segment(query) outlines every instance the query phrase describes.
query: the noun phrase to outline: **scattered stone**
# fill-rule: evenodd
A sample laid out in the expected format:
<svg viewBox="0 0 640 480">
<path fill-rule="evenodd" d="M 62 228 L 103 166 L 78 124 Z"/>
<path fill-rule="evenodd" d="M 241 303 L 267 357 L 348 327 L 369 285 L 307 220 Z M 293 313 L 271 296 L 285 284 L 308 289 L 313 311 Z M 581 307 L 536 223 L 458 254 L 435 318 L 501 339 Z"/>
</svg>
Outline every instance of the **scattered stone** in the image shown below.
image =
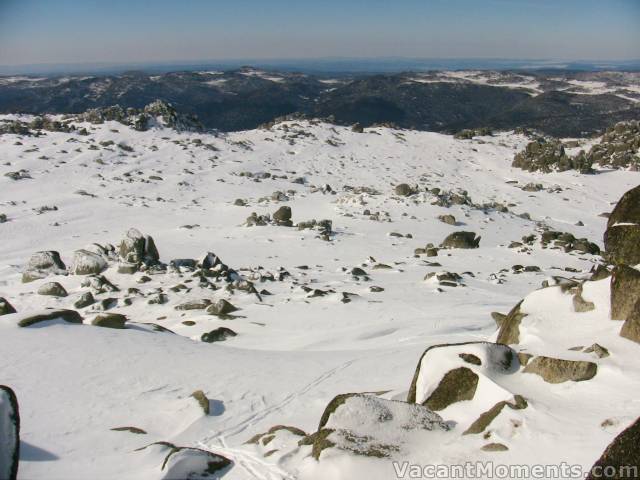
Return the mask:
<svg viewBox="0 0 640 480">
<path fill-rule="evenodd" d="M 281 206 L 273 215 L 273 219 L 276 224 L 280 226 L 292 226 L 293 224 L 291 220 L 292 214 L 291 208 L 288 206 Z"/>
<path fill-rule="evenodd" d="M 195 399 L 204 412 L 205 416 L 208 416 L 210 412 L 210 405 L 209 400 L 206 396 L 202 390 L 198 390 L 191 393 L 191 397 Z"/>
<path fill-rule="evenodd" d="M 481 450 L 489 452 L 498 452 L 507 451 L 509 450 L 507 446 L 503 444 L 499 443 L 489 443 L 480 448 L 482 449 Z"/>
<path fill-rule="evenodd" d="M 78 309 L 84 308 L 89 306 L 95 303 L 95 299 L 91 292 L 85 292 L 81 294 L 81 296 L 74 303 L 74 307 Z"/>
<path fill-rule="evenodd" d="M 220 299 L 214 304 L 209 305 L 206 309 L 206 313 L 213 315 L 222 316 L 227 315 L 239 309 L 233 305 L 225 299 Z"/>
<path fill-rule="evenodd" d="M 594 343 L 594 344 L 584 350 L 585 353 L 595 353 L 598 358 L 605 358 L 609 356 L 610 356 L 610 354 L 608 350 L 602 346 L 596 343 Z"/>
<path fill-rule="evenodd" d="M 401 196 L 410 196 L 416 193 L 416 191 L 406 183 L 402 183 L 402 184 L 397 185 L 394 189 L 395 194 Z"/>
<path fill-rule="evenodd" d="M 224 341 L 228 338 L 237 336 L 237 333 L 230 329 L 225 327 L 220 327 L 207 333 L 204 333 L 201 337 L 201 341 L 208 343 L 211 343 L 220 341 Z"/>
<path fill-rule="evenodd" d="M 460 232 L 455 232 L 447 236 L 441 244 L 440 246 L 443 248 L 452 248 L 471 249 L 478 248 L 480 241 L 481 237 L 477 237 L 474 232 L 458 231 Z"/>
<path fill-rule="evenodd" d="M 95 316 L 91 323 L 94 326 L 106 328 L 119 329 L 125 329 L 126 327 L 127 318 L 124 314 L 110 313 L 106 313 Z"/>
<path fill-rule="evenodd" d="M 507 406 L 513 410 L 519 410 L 527 407 L 527 402 L 521 395 L 515 395 L 512 402 L 503 401 L 499 402 L 489 410 L 481 414 L 478 419 L 471 424 L 463 434 L 463 435 L 472 434 L 477 434 L 482 433 L 501 412 Z"/>
<path fill-rule="evenodd" d="M 449 225 L 456 225 L 456 221 L 455 216 L 448 214 L 445 215 L 441 215 L 437 218 L 442 222 Z"/>
<path fill-rule="evenodd" d="M 15 308 L 5 299 L 6 298 L 0 297 L 0 316 L 8 314 L 16 313 L 16 312 Z"/>
<path fill-rule="evenodd" d="M 68 294 L 64 287 L 60 283 L 56 282 L 49 282 L 40 286 L 37 291 L 38 295 L 43 295 L 57 297 L 66 297 Z"/>
<path fill-rule="evenodd" d="M 130 433 L 142 435 L 142 434 L 146 434 L 148 433 L 144 430 L 136 427 L 117 427 L 109 429 L 112 431 L 119 431 L 117 432 L 125 431 Z"/>
</svg>

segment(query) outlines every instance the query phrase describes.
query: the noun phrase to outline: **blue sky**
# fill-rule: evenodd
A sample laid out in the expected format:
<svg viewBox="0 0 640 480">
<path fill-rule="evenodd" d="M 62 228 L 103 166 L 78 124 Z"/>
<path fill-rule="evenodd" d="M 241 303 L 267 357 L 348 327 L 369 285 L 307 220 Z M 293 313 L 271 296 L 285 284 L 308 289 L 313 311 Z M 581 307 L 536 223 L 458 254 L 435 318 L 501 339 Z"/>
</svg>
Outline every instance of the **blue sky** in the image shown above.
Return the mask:
<svg viewBox="0 0 640 480">
<path fill-rule="evenodd" d="M 272 59 L 346 57 L 482 58 L 590 60 L 640 59 L 640 0 L 313 0 L 234 0 L 0 0 L 0 65 L 51 63 L 150 62 L 244 59 Z"/>
</svg>

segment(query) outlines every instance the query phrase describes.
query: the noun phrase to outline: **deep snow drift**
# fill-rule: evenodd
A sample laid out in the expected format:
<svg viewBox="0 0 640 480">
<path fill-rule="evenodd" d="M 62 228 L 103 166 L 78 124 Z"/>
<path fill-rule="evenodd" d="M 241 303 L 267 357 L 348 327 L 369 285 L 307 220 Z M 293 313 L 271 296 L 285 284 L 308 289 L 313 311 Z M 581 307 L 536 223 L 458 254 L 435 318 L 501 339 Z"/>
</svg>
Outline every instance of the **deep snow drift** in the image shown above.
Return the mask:
<svg viewBox="0 0 640 480">
<path fill-rule="evenodd" d="M 0 135 L 0 212 L 8 220 L 0 225 L 0 293 L 19 313 L 0 316 L 0 383 L 14 388 L 21 407 L 21 478 L 175 478 L 210 468 L 226 479 L 337 478 L 395 478 L 392 460 L 424 464 L 457 464 L 475 460 L 515 464 L 572 464 L 588 470 L 607 444 L 637 417 L 640 374 L 637 361 L 638 345 L 619 336 L 620 324 L 609 320 L 609 279 L 586 283 L 581 296 L 595 308 L 576 313 L 571 294 L 561 286 L 534 291 L 555 276 L 585 279 L 600 256 L 541 244 L 543 228 L 566 232 L 600 245 L 608 213 L 623 193 L 640 183 L 640 173 L 600 169 L 594 176 L 571 172 L 540 174 L 510 168 L 514 154 L 525 147 L 528 139 L 508 132 L 466 141 L 432 133 L 373 128 L 361 133 L 323 123 L 286 121 L 271 128 L 224 135 L 180 133 L 162 127 L 139 133 L 113 121 L 101 125 L 84 124 L 90 135 L 47 132 L 41 136 Z M 73 266 L 75 250 L 100 251 L 92 243 L 118 245 L 131 227 L 152 236 L 166 271 L 123 273 L 113 252 L 107 252 L 103 275 L 117 290 L 86 281 L 86 275 L 64 275 L 60 271 L 24 284 L 21 279 L 33 252 L 58 251 L 65 266 Z M 460 367 L 477 387 L 475 396 L 430 413 L 406 402 L 420 357 L 430 345 L 497 340 L 493 311 L 506 313 L 523 297 L 519 352 L 507 366 L 483 343 L 437 349 L 425 354 L 414 388 L 418 403 L 429 397 L 447 370 Z M 597 374 L 578 382 L 551 383 L 522 369 L 544 356 L 597 364 Z M 350 396 L 326 421 L 325 427 L 345 434 L 334 449 L 298 443 L 303 435 L 315 432 L 326 405 L 338 394 L 374 391 L 378 396 Z M 222 277 L 203 278 L 194 273 L 207 252 L 214 252 L 234 273 L 253 283 L 255 291 L 233 288 Z M 246 226 L 247 217 L 271 215 L 283 206 L 291 207 L 293 224 L 329 219 L 332 225 L 302 229 L 275 224 Z M 79 310 L 85 324 L 54 320 L 20 328 L 18 321 L 50 307 Z M 456 231 L 474 232 L 481 237 L 478 249 L 436 249 L 446 237 Z M 500 401 L 509 402 L 491 424 L 491 435 L 464 434 L 481 414 Z M 90 324 L 104 312 L 126 314 L 127 329 L 98 328 Z M 67 296 L 38 295 L 38 289 L 51 282 L 59 282 Z M 223 298 L 239 310 L 217 315 L 209 308 Z M 245 442 L 279 424 L 297 428 L 275 430 L 269 441 Z M 596 343 L 607 348 L 609 357 L 574 349 Z M 393 418 L 387 429 L 369 421 L 375 414 Z M 88 291 L 97 301 L 81 308 L 73 305 Z M 398 195 L 395 187 L 405 182 L 417 194 Z M 382 455 L 357 455 L 354 444 Z M 216 330 L 215 342 L 202 341 L 203 335 Z"/>
</svg>

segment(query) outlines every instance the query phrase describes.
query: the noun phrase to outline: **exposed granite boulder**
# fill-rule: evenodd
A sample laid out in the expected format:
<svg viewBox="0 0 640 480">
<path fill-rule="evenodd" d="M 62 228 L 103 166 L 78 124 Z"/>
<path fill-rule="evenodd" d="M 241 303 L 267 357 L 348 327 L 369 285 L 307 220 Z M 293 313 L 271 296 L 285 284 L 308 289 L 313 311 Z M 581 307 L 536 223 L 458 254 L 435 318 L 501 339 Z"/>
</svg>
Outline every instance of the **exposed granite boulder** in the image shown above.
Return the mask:
<svg viewBox="0 0 640 480">
<path fill-rule="evenodd" d="M 144 264 L 148 266 L 155 265 L 159 262 L 159 254 L 152 237 L 148 235 L 144 235 L 135 228 L 131 228 L 127 232 L 125 236 L 118 246 L 118 253 L 121 260 L 127 263 L 140 264 Z"/>
<path fill-rule="evenodd" d="M 44 284 L 43 284 L 38 288 L 37 293 L 40 295 L 58 297 L 66 297 L 68 294 L 66 290 L 60 283 L 56 282 L 49 282 Z"/>
<path fill-rule="evenodd" d="M 75 251 L 72 264 L 70 270 L 72 274 L 79 275 L 84 275 L 99 274 L 108 268 L 108 264 L 104 258 L 96 253 L 83 249 Z"/>
<path fill-rule="evenodd" d="M 597 372 L 597 365 L 592 362 L 567 360 L 542 356 L 538 356 L 529 361 L 522 372 L 536 374 L 543 378 L 545 382 L 556 384 L 568 381 L 572 381 L 576 382 L 589 380 L 595 376 Z"/>
<path fill-rule="evenodd" d="M 22 282 L 25 283 L 44 278 L 51 275 L 67 275 L 66 267 L 57 251 L 41 251 L 33 254 L 30 258 L 22 277 Z"/>
<path fill-rule="evenodd" d="M 640 344 L 640 300 L 638 300 L 628 316 L 625 321 L 620 332 L 621 336 L 628 339 Z"/>
<path fill-rule="evenodd" d="M 640 299 L 640 271 L 625 265 L 619 265 L 614 268 L 611 277 L 611 318 L 614 320 L 626 320 L 630 315 L 636 304 Z"/>
<path fill-rule="evenodd" d="M 506 344 L 518 344 L 520 340 L 519 338 L 520 332 L 520 324 L 522 320 L 527 314 L 522 312 L 521 309 L 522 301 L 520 301 L 508 314 L 505 318 L 501 320 L 499 332 L 497 338 L 497 343 Z"/>
<path fill-rule="evenodd" d="M 117 329 L 125 329 L 126 327 L 127 318 L 125 315 L 116 313 L 104 313 L 99 315 L 98 315 L 92 320 L 91 325 L 99 327 Z"/>
</svg>

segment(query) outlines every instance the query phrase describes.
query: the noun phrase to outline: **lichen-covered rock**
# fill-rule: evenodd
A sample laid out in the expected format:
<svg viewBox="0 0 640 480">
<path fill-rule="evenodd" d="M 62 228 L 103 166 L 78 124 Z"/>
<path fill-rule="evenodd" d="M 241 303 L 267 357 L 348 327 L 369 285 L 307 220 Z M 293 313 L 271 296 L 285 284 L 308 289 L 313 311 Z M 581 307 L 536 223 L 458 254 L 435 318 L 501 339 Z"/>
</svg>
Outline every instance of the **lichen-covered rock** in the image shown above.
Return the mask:
<svg viewBox="0 0 640 480">
<path fill-rule="evenodd" d="M 19 463 L 20 439 L 20 419 L 18 402 L 15 394 L 12 389 L 4 385 L 0 385 L 0 479 L 5 480 L 16 480 Z"/>
<path fill-rule="evenodd" d="M 640 271 L 625 265 L 619 265 L 614 268 L 611 277 L 611 318 L 614 320 L 626 320 L 630 315 L 635 305 L 640 299 Z"/>
<path fill-rule="evenodd" d="M 107 262 L 102 256 L 84 249 L 81 249 L 74 252 L 74 256 L 70 271 L 72 274 L 79 275 L 84 275 L 99 274 L 106 270 L 108 266 Z"/>
<path fill-rule="evenodd" d="M 477 236 L 474 232 L 460 231 L 451 234 L 446 237 L 443 241 L 440 246 L 443 248 L 452 248 L 471 249 L 478 248 L 480 241 L 481 237 Z"/>
<path fill-rule="evenodd" d="M 30 258 L 22 277 L 23 284 L 36 280 L 44 278 L 51 275 L 66 275 L 66 267 L 57 251 L 41 251 L 33 254 Z"/>
<path fill-rule="evenodd" d="M 422 404 L 434 411 L 442 410 L 454 403 L 461 401 L 473 399 L 478 385 L 478 375 L 468 368 L 464 367 L 459 367 L 446 373 L 436 388 L 431 394 Z"/>
<path fill-rule="evenodd" d="M 624 193 L 609 217 L 607 224 L 607 229 L 604 235 L 605 250 L 608 258 L 612 263 L 621 264 L 626 264 L 631 266 L 640 264 L 640 224 L 640 185 Z"/>
<path fill-rule="evenodd" d="M 594 362 L 580 361 L 576 361 L 540 356 L 538 356 L 529 361 L 522 372 L 536 374 L 543 378 L 545 382 L 552 383 L 562 383 L 568 381 L 572 381 L 576 382 L 589 380 L 595 376 L 597 372 L 597 366 Z"/>
<path fill-rule="evenodd" d="M 56 282 L 49 282 L 40 286 L 37 291 L 38 294 L 41 295 L 57 297 L 66 297 L 68 294 L 66 290 L 60 283 Z"/>
<path fill-rule="evenodd" d="M 5 299 L 6 298 L 0 297 L 0 316 L 3 315 L 9 314 L 16 313 L 16 312 L 15 308 Z"/>
<path fill-rule="evenodd" d="M 640 417 L 635 422 L 617 436 L 607 447 L 601 456 L 592 467 L 586 480 L 595 480 L 605 478 L 601 473 L 612 472 L 614 474 L 605 476 L 609 480 L 622 480 L 626 479 L 637 478 L 640 467 Z"/>
</svg>

